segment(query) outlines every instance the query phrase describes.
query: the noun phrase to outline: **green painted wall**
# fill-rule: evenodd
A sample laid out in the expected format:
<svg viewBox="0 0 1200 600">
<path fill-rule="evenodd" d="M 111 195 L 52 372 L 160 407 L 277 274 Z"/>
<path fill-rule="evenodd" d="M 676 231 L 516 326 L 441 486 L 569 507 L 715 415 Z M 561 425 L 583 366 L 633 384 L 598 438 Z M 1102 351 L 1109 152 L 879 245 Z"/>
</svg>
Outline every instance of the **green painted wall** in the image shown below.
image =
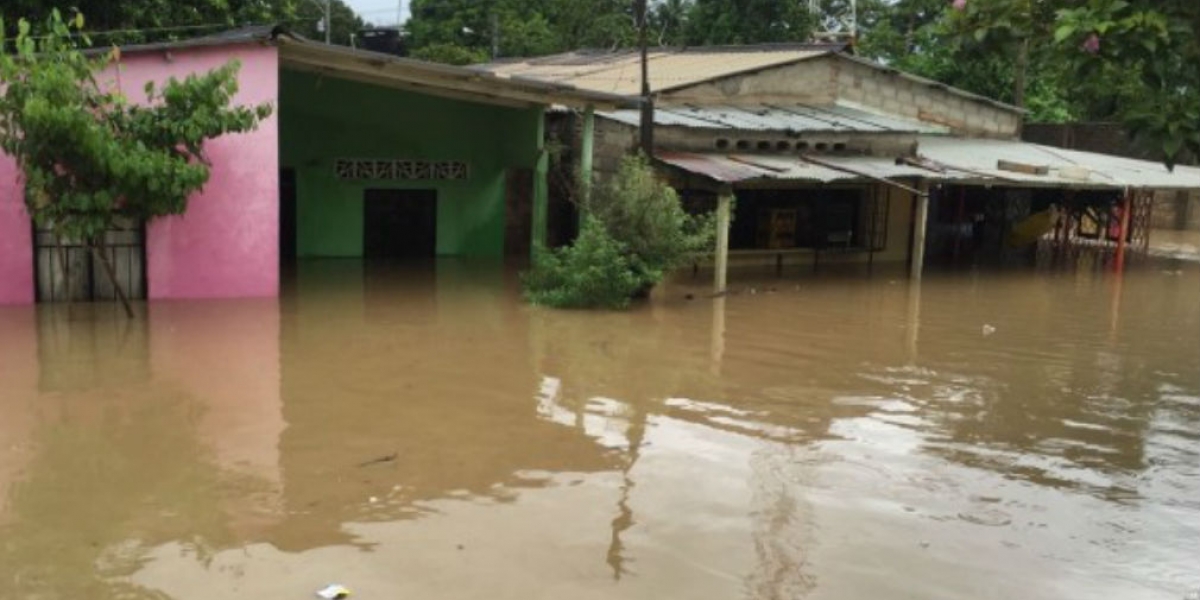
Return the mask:
<svg viewBox="0 0 1200 600">
<path fill-rule="evenodd" d="M 355 257 L 363 254 L 362 200 L 365 189 L 437 189 L 438 195 L 436 250 L 439 255 L 498 257 L 503 256 L 505 217 L 505 184 L 509 167 L 535 168 L 538 162 L 541 109 L 517 109 L 464 102 L 284 69 L 280 77 L 280 157 L 282 166 L 297 170 L 297 252 L 300 257 Z M 469 164 L 469 179 L 457 181 L 392 181 L 342 180 L 335 177 L 334 162 L 338 158 L 462 160 Z"/>
</svg>

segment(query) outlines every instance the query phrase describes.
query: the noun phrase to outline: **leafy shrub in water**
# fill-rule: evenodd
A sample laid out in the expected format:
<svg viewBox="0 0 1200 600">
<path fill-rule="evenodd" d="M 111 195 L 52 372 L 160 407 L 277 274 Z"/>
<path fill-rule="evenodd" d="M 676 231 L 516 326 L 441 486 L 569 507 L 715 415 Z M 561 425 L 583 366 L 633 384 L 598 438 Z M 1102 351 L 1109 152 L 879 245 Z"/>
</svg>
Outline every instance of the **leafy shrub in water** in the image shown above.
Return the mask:
<svg viewBox="0 0 1200 600">
<path fill-rule="evenodd" d="M 642 284 L 631 268 L 625 246 L 611 237 L 597 220 L 586 216 L 578 237 L 572 245 L 555 250 L 538 247 L 534 250 L 532 270 L 524 274 L 523 283 L 527 299 L 534 303 L 560 308 L 623 308 L 628 306 L 634 293 Z"/>
<path fill-rule="evenodd" d="M 715 237 L 715 218 L 711 213 L 697 216 L 689 215 L 683 208 L 675 191 L 657 178 L 647 160 L 640 155 L 624 158 L 617 175 L 595 190 L 591 199 L 580 206 L 585 219 L 579 237 L 572 245 L 556 251 L 535 250 L 533 269 L 523 278 L 526 295 L 531 302 L 558 307 L 593 308 L 620 308 L 628 306 L 631 298 L 646 293 L 672 271 L 684 265 L 695 256 L 712 251 Z"/>
</svg>

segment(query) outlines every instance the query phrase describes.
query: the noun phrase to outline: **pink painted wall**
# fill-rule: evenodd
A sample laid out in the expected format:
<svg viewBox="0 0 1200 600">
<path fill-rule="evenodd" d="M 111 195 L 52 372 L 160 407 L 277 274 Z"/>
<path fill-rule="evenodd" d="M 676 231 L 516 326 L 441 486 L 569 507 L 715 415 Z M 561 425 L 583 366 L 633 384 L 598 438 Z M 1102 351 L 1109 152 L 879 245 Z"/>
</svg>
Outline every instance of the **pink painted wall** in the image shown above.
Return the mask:
<svg viewBox="0 0 1200 600">
<path fill-rule="evenodd" d="M 205 298 L 275 296 L 278 292 L 279 259 L 278 254 L 278 119 L 273 115 L 253 132 L 211 140 L 206 149 L 213 166 L 208 184 L 190 202 L 186 215 L 155 220 L 147 231 L 147 276 L 150 299 Z M 132 53 L 124 55 L 120 74 L 112 79 L 135 102 L 145 101 L 144 83 L 210 70 L 235 58 L 241 62 L 240 89 L 235 103 L 245 105 L 269 102 L 277 106 L 278 84 L 278 55 L 274 46 L 244 45 Z M 15 168 L 9 158 L 0 155 L 0 303 L 28 303 L 34 300 L 30 228 L 15 178 Z"/>
<path fill-rule="evenodd" d="M 19 180 L 17 167 L 9 156 L 0 154 L 0 305 L 33 303 L 34 298 L 31 224 L 24 207 L 22 185 Z"/>
</svg>

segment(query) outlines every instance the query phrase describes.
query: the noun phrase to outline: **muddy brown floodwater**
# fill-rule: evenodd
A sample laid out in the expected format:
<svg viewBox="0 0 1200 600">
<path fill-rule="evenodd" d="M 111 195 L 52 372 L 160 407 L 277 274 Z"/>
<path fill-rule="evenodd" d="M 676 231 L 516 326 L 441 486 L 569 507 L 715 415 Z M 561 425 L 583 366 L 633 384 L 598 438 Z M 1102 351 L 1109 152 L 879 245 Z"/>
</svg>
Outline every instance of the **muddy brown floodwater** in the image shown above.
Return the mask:
<svg viewBox="0 0 1200 600">
<path fill-rule="evenodd" d="M 556 312 L 522 305 L 511 272 L 445 261 L 435 269 L 397 272 L 329 261 L 304 265 L 280 301 L 155 302 L 131 323 L 109 307 L 0 308 L 0 599 L 178 598 L 199 600 L 308 598 L 326 583 L 343 583 L 362 599 L 627 599 L 1100 598 L 1181 600 L 1200 586 L 1200 266 L 1181 263 L 1144 264 L 1120 277 L 1094 269 L 929 275 L 919 288 L 887 273 L 735 281 L 739 293 L 718 301 L 702 298 L 703 282 L 669 285 L 650 303 L 627 313 Z"/>
</svg>

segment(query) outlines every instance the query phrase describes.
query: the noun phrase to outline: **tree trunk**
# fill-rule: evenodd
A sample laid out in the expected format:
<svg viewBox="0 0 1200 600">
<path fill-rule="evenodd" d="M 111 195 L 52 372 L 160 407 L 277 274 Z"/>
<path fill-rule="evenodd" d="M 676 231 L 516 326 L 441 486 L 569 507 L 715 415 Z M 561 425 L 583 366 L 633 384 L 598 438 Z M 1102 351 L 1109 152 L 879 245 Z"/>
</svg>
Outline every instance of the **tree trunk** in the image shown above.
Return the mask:
<svg viewBox="0 0 1200 600">
<path fill-rule="evenodd" d="M 118 297 L 122 304 L 128 318 L 132 319 L 136 316 L 129 300 L 116 276 L 115 271 L 108 259 L 102 236 L 99 242 L 93 242 L 88 245 L 96 259 L 100 261 Z"/>
<path fill-rule="evenodd" d="M 1019 43 L 1014 76 L 1013 104 L 1020 108 L 1025 108 L 1025 102 L 1030 40 L 1026 38 Z"/>
<path fill-rule="evenodd" d="M 68 307 L 68 315 L 73 302 L 71 279 L 69 276 L 68 265 L 67 248 L 63 243 L 63 238 L 57 234 L 54 235 L 58 243 L 57 254 L 59 261 L 65 296 Z M 51 280 L 51 293 L 53 296 L 53 280 Z"/>
</svg>

